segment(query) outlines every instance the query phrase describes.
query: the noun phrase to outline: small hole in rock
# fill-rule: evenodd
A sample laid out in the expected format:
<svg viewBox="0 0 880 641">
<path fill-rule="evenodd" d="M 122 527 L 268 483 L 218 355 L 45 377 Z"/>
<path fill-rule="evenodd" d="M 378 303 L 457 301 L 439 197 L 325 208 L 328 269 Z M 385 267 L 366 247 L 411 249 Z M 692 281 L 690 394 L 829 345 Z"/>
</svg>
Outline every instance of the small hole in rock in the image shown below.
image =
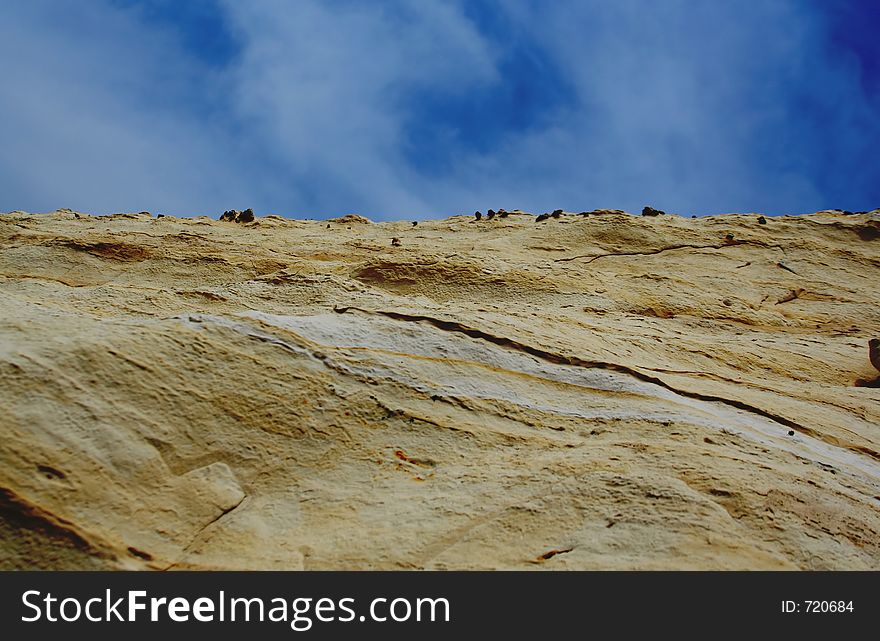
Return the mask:
<svg viewBox="0 0 880 641">
<path fill-rule="evenodd" d="M 144 560 L 150 561 L 154 558 L 149 553 L 139 550 L 133 547 L 128 547 L 127 550 L 131 555 L 135 556 Z"/>
<path fill-rule="evenodd" d="M 50 466 L 44 465 L 37 465 L 37 470 L 41 473 L 48 479 L 66 479 L 66 474 L 61 471 L 54 468 Z"/>
</svg>

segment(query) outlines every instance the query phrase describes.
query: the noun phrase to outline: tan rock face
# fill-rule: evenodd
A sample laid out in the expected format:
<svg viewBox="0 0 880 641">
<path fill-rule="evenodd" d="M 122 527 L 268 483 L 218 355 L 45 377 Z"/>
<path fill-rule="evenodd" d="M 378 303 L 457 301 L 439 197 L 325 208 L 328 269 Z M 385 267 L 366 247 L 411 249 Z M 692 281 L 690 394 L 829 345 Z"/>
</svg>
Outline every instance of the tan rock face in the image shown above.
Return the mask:
<svg viewBox="0 0 880 641">
<path fill-rule="evenodd" d="M 96 217 L 63 210 L 50 215 L 0 214 L 0 568 L 385 569 L 389 568 L 752 569 L 879 569 L 880 561 L 880 388 L 868 386 L 880 374 L 869 361 L 868 340 L 880 337 L 880 211 L 850 216 L 829 212 L 759 221 L 756 214 L 700 218 L 565 214 L 539 223 L 530 215 L 373 224 L 352 215 L 329 223 L 265 217 L 246 224 L 142 215 Z"/>
</svg>

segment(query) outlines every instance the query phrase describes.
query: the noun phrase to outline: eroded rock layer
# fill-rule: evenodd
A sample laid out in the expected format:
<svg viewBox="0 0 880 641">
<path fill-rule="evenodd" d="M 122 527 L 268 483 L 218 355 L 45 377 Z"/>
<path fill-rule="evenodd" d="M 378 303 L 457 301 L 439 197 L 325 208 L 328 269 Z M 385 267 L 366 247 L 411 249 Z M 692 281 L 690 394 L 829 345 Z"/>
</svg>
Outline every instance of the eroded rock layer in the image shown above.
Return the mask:
<svg viewBox="0 0 880 641">
<path fill-rule="evenodd" d="M 880 393 L 867 344 L 880 335 L 880 211 L 847 216 L 833 212 L 759 220 L 757 215 L 639 217 L 611 211 L 579 216 L 567 213 L 538 222 L 528 214 L 378 224 L 354 215 L 323 222 L 264 217 L 247 222 L 126 215 L 95 217 L 63 210 L 47 215 L 0 214 L 0 568 L 278 569 L 513 568 L 630 569 L 879 569 L 880 565 Z"/>
</svg>

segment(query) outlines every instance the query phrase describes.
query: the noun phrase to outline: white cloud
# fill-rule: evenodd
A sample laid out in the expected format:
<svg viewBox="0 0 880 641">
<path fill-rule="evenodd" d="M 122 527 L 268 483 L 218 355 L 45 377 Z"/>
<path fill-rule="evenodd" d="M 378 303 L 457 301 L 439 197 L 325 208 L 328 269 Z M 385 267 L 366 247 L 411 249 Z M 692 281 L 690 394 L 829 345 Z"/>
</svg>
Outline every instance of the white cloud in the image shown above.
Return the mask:
<svg viewBox="0 0 880 641">
<path fill-rule="evenodd" d="M 258 212 L 317 217 L 357 211 L 375 217 L 440 216 L 489 206 L 530 209 L 620 207 L 636 210 L 646 202 L 681 213 L 760 209 L 774 211 L 825 208 L 838 176 L 864 188 L 878 173 L 861 162 L 880 135 L 871 102 L 861 92 L 853 60 L 829 48 L 823 24 L 810 7 L 793 1 L 744 5 L 733 2 L 498 2 L 493 14 L 511 29 L 510 41 L 528 43 L 559 68 L 574 100 L 550 106 L 539 126 L 499 134 L 492 149 L 466 143 L 452 130 L 447 137 L 455 152 L 447 170 L 423 174 L 410 162 L 412 127 L 440 127 L 442 123 L 416 122 L 411 101 L 422 92 L 476 100 L 505 87 L 501 64 L 507 38 L 483 34 L 465 14 L 465 1 L 377 3 L 262 0 L 258 2 L 221 1 L 239 53 L 229 67 L 205 66 L 168 28 L 146 20 L 140 11 L 103 3 L 0 3 L 0 57 L 4 79 L 0 86 L 0 208 L 44 210 L 67 206 L 100 213 L 145 208 L 179 214 L 218 213 L 226 208 L 253 206 Z M 425 148 L 416 151 L 428 158 L 451 150 Z M 819 117 L 800 114 L 803 105 L 824 111 Z M 826 128 L 809 130 L 822 117 Z"/>
<path fill-rule="evenodd" d="M 286 2 L 239 3 L 230 1 L 225 4 L 243 45 L 243 54 L 235 70 L 238 106 L 264 140 L 270 140 L 293 185 L 298 187 L 299 207 L 314 207 L 323 215 L 354 209 L 393 216 L 431 212 L 431 206 L 418 189 L 419 178 L 407 167 L 402 154 L 402 132 L 406 116 L 402 101 L 408 93 L 424 85 L 451 91 L 466 91 L 471 87 L 497 79 L 490 53 L 478 33 L 453 5 L 408 3 L 391 12 L 378 3 L 352 3 L 298 2 L 294 12 Z"/>
<path fill-rule="evenodd" d="M 171 34 L 145 29 L 135 13 L 113 9 L 97 3 L 4 3 L 0 9 L 0 57 L 3 61 L 3 80 L 0 84 L 0 122 L 4 150 L 0 157 L 3 207 L 42 211 L 66 206 L 100 214 L 149 207 L 189 215 L 217 208 L 223 198 L 234 197 L 238 180 L 234 165 L 225 161 L 223 136 L 186 109 L 191 97 L 186 94 L 202 70 L 185 56 Z"/>
</svg>

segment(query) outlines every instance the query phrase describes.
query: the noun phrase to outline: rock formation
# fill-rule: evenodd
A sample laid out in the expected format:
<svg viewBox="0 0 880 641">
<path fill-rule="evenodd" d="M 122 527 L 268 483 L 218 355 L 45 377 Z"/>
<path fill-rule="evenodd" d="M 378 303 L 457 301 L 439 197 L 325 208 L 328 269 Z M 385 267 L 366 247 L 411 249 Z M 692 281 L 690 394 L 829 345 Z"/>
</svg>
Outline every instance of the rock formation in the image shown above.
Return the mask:
<svg viewBox="0 0 880 641">
<path fill-rule="evenodd" d="M 253 210 L 249 208 L 243 211 L 233 210 L 225 211 L 219 218 L 220 221 L 243 223 L 249 223 L 254 221 L 255 217 Z"/>
<path fill-rule="evenodd" d="M 755 215 L 639 217 L 610 211 L 535 225 L 533 216 L 511 215 L 504 225 L 472 225 L 473 217 L 347 225 L 259 216 L 243 227 L 208 219 L 136 214 L 96 217 L 65 210 L 41 215 L 14 212 L 0 215 L 0 568 L 153 569 L 469 569 L 880 569 L 880 389 L 853 384 L 877 376 L 865 344 L 880 335 L 880 211 L 850 215 L 826 211 L 755 225 Z"/>
</svg>

